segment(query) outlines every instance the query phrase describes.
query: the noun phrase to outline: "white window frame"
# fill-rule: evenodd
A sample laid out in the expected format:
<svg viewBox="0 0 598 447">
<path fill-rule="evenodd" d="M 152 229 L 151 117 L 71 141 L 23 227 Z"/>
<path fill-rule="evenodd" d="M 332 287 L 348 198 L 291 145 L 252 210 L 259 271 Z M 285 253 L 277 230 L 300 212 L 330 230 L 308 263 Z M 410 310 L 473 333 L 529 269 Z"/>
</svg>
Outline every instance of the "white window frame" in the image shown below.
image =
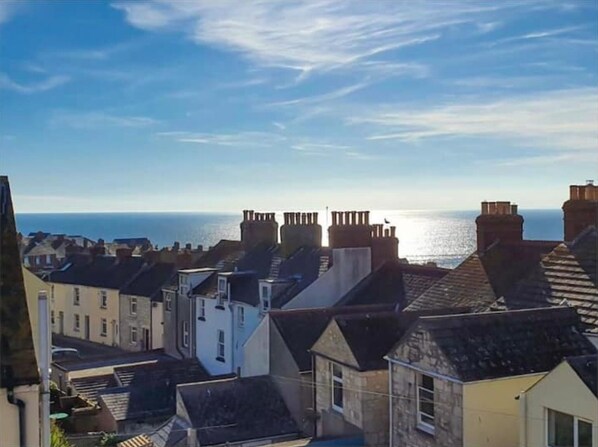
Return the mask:
<svg viewBox="0 0 598 447">
<path fill-rule="evenodd" d="M 101 320 L 100 331 L 100 336 L 105 337 L 107 336 L 107 320 L 106 318 L 102 318 Z"/>
<path fill-rule="evenodd" d="M 136 345 L 138 340 L 137 327 L 133 326 L 131 326 L 130 329 L 129 340 L 130 338 L 130 344 Z"/>
<path fill-rule="evenodd" d="M 267 311 L 270 310 L 271 305 L 270 298 L 270 290 L 268 286 L 264 285 L 263 284 L 261 288 L 262 300 L 262 305 L 263 311 Z"/>
<path fill-rule="evenodd" d="M 226 294 L 227 292 L 227 282 L 226 278 L 219 278 L 218 281 L 218 292 L 221 294 Z"/>
<path fill-rule="evenodd" d="M 108 300 L 107 291 L 103 290 L 101 290 L 100 293 L 100 308 L 103 309 L 107 309 Z"/>
<path fill-rule="evenodd" d="M 129 307 L 130 315 L 134 316 L 137 315 L 137 298 L 135 297 L 130 297 L 129 302 Z"/>
<path fill-rule="evenodd" d="M 199 299 L 198 314 L 198 318 L 200 318 L 205 319 L 206 311 L 206 306 L 205 299 L 201 298 Z"/>
<path fill-rule="evenodd" d="M 185 321 L 182 322 L 182 329 L 181 327 L 182 333 L 182 346 L 186 348 L 189 346 L 189 322 L 185 320 Z"/>
<path fill-rule="evenodd" d="M 332 362 L 330 364 L 331 390 L 331 405 L 333 409 L 337 412 L 342 413 L 344 412 L 344 399 L 345 401 L 344 384 L 343 371 L 342 366 L 336 363 Z M 339 406 L 335 401 L 335 388 L 340 386 L 341 394 L 341 401 Z"/>
<path fill-rule="evenodd" d="M 78 314 L 74 314 L 73 330 L 76 332 L 80 332 L 80 315 Z"/>
<path fill-rule="evenodd" d="M 431 424 L 423 419 L 424 417 L 429 418 L 435 421 L 435 415 L 430 415 L 420 410 L 420 405 L 421 399 L 420 395 L 421 391 L 433 394 L 433 398 L 432 405 L 435 410 L 435 396 L 434 377 L 426 374 L 421 373 L 417 373 L 416 401 L 417 407 L 417 427 L 433 435 L 435 431 L 435 423 Z M 423 386 L 423 377 L 431 378 L 434 389 L 430 389 Z"/>
<path fill-rule="evenodd" d="M 73 305 L 76 306 L 80 306 L 80 291 L 79 287 L 74 287 L 73 290 Z"/>
<path fill-rule="evenodd" d="M 223 330 L 219 329 L 217 331 L 217 358 L 225 359 L 225 333 Z"/>
<path fill-rule="evenodd" d="M 243 306 L 238 306 L 238 326 L 239 328 L 243 328 L 245 325 L 245 310 Z"/>
<path fill-rule="evenodd" d="M 545 418 L 546 422 L 545 426 L 546 442 L 546 447 L 554 447 L 549 441 L 550 419 L 549 412 L 559 413 L 573 418 L 573 440 L 574 444 L 570 447 L 579 447 L 579 423 L 582 422 L 590 425 L 591 429 L 592 439 L 592 446 L 595 439 L 593 439 L 594 433 L 592 421 L 582 418 L 573 415 L 549 408 L 545 408 Z"/>
</svg>

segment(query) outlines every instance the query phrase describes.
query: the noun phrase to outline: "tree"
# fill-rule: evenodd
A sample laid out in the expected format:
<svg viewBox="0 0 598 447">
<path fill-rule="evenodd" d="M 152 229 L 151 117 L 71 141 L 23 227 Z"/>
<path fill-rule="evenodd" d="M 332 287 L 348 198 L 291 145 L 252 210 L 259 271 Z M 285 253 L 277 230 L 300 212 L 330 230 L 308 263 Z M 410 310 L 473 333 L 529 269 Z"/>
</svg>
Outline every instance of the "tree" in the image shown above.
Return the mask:
<svg viewBox="0 0 598 447">
<path fill-rule="evenodd" d="M 72 446 L 67 439 L 65 434 L 59 426 L 53 421 L 51 421 L 51 441 L 50 443 L 51 447 L 72 447 Z"/>
</svg>

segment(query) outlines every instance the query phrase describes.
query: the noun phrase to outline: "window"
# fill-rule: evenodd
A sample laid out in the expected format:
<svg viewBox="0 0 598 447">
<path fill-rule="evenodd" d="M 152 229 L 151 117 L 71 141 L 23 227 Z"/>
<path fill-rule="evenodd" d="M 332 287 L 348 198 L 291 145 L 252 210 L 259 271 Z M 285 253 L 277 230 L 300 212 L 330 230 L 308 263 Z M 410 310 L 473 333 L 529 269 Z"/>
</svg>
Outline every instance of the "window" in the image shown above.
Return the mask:
<svg viewBox="0 0 598 447">
<path fill-rule="evenodd" d="M 199 299 L 198 316 L 198 318 L 206 320 L 205 319 L 205 299 Z"/>
<path fill-rule="evenodd" d="M 135 327 L 131 327 L 130 330 L 130 343 L 132 344 L 136 344 L 137 342 L 137 328 Z"/>
<path fill-rule="evenodd" d="M 219 278 L 218 285 L 218 291 L 222 294 L 226 294 L 226 288 L 227 282 L 225 278 Z"/>
<path fill-rule="evenodd" d="M 104 337 L 108 336 L 107 335 L 107 320 L 104 318 L 102 318 L 101 321 L 101 331 L 100 335 Z"/>
<path fill-rule="evenodd" d="M 172 297 L 170 293 L 166 293 L 165 296 L 165 307 L 166 311 L 171 311 L 172 309 Z"/>
<path fill-rule="evenodd" d="M 547 445 L 550 447 L 592 447 L 592 426 L 591 422 L 582 420 L 574 416 L 548 409 L 548 423 L 547 427 L 548 431 L 547 436 L 548 441 Z"/>
<path fill-rule="evenodd" d="M 73 303 L 75 306 L 79 306 L 80 304 L 80 289 L 77 287 L 75 287 L 74 290 L 73 299 Z"/>
<path fill-rule="evenodd" d="M 73 326 L 74 331 L 78 332 L 80 329 L 80 315 L 78 314 L 74 314 L 74 328 Z"/>
<path fill-rule="evenodd" d="M 187 275 L 180 275 L 179 278 L 179 284 L 182 285 L 187 285 L 188 283 L 188 279 Z"/>
<path fill-rule="evenodd" d="M 262 306 L 264 311 L 266 311 L 270 309 L 270 305 L 269 288 L 266 286 L 262 286 Z"/>
<path fill-rule="evenodd" d="M 54 310 L 51 310 L 51 325 L 54 326 L 55 322 L 55 315 Z"/>
<path fill-rule="evenodd" d="M 36 261 L 36 264 L 39 265 L 41 264 L 41 256 L 37 256 L 35 257 Z"/>
<path fill-rule="evenodd" d="M 244 307 L 240 306 L 238 308 L 238 326 L 242 328 L 243 326 L 244 328 L 245 320 L 245 316 Z"/>
<path fill-rule="evenodd" d="M 130 315 L 136 315 L 137 313 L 137 298 L 131 297 L 130 300 Z"/>
<path fill-rule="evenodd" d="M 217 333 L 217 358 L 223 360 L 224 362 L 225 354 L 225 334 L 223 330 L 218 330 Z"/>
<path fill-rule="evenodd" d="M 52 259 L 51 255 L 46 255 L 46 264 L 52 264 Z"/>
<path fill-rule="evenodd" d="M 106 309 L 107 307 L 107 292 L 103 290 L 101 291 L 100 292 L 100 306 L 101 308 Z"/>
<path fill-rule="evenodd" d="M 433 377 L 422 374 L 418 375 L 417 397 L 418 417 L 417 422 L 419 428 L 432 433 L 434 432 L 434 416 L 435 412 L 434 405 L 434 381 Z"/>
<path fill-rule="evenodd" d="M 337 411 L 343 413 L 343 375 L 341 366 L 331 362 L 332 391 L 332 408 Z"/>
<path fill-rule="evenodd" d="M 183 347 L 188 347 L 189 345 L 189 325 L 188 321 L 183 321 L 182 324 L 182 341 Z"/>
</svg>

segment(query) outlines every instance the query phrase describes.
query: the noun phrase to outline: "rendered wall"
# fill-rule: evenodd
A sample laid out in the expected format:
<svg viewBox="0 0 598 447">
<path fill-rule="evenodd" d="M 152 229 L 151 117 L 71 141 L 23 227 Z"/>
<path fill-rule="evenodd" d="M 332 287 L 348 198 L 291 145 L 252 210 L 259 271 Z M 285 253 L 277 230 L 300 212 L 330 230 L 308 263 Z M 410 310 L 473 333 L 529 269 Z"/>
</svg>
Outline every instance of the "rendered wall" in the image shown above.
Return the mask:
<svg viewBox="0 0 598 447">
<path fill-rule="evenodd" d="M 35 350 L 36 358 L 39 362 L 38 346 L 39 342 L 38 311 L 38 298 L 39 292 L 43 290 L 47 292 L 49 306 L 50 304 L 50 285 L 41 280 L 34 274 L 30 272 L 27 268 L 23 267 L 22 269 L 28 308 L 28 311 L 31 325 L 33 341 Z"/>
<path fill-rule="evenodd" d="M 270 374 L 270 330 L 271 322 L 269 317 L 264 317 L 258 326 L 246 341 L 243 348 L 244 354 L 244 363 L 241 369 L 242 377 L 248 377 L 266 375 Z"/>
<path fill-rule="evenodd" d="M 39 408 L 39 389 L 38 385 L 30 385 L 15 388 L 15 398 L 25 401 L 26 443 L 27 446 L 38 446 L 40 441 L 39 424 L 40 417 Z M 18 407 L 7 402 L 7 390 L 0 387 L 0 447 L 12 447 L 19 446 L 19 418 Z"/>
</svg>

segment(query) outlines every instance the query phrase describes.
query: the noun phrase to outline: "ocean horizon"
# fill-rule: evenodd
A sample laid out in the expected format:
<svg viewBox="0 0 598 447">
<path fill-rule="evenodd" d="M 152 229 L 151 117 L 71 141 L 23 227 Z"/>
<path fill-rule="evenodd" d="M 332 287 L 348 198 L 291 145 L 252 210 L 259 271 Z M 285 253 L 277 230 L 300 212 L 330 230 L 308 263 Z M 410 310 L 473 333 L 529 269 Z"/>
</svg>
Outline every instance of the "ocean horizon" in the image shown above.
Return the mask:
<svg viewBox="0 0 598 447">
<path fill-rule="evenodd" d="M 90 212 L 84 213 L 18 213 L 16 217 L 18 231 L 24 234 L 39 231 L 62 234 L 86 236 L 94 240 L 101 238 L 108 242 L 116 238 L 137 237 L 148 237 L 156 247 L 170 246 L 176 241 L 182 245 L 189 243 L 207 248 L 214 245 L 222 239 L 238 240 L 240 236 L 240 224 L 243 213 L 223 212 Z M 475 249 L 476 243 L 475 219 L 479 212 L 474 210 L 452 211 L 419 211 L 375 210 L 370 213 L 370 223 L 381 223 L 385 220 L 396 227 L 399 240 L 399 256 L 415 263 L 436 262 L 439 266 L 454 267 Z M 519 210 L 524 219 L 524 238 L 538 240 L 563 240 L 562 210 L 558 209 L 528 210 Z M 319 222 L 325 230 L 332 219 L 322 210 L 319 214 Z M 276 219 L 280 226 L 283 221 L 282 212 L 276 212 Z M 327 231 L 323 231 L 323 245 L 328 244 Z"/>
</svg>

